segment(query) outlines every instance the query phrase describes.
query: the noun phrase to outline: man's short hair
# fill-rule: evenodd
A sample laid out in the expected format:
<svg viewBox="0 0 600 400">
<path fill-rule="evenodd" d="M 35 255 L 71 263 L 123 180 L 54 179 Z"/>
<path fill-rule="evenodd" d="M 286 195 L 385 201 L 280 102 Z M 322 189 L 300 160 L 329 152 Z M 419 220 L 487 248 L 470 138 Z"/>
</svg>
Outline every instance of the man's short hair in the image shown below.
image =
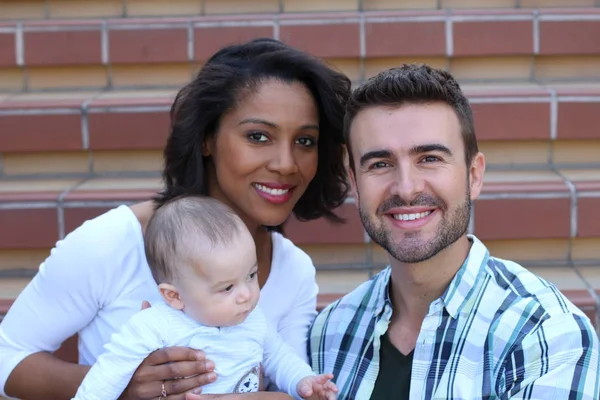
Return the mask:
<svg viewBox="0 0 600 400">
<path fill-rule="evenodd" d="M 199 251 L 207 251 L 231 243 L 241 231 L 243 223 L 233 210 L 219 201 L 209 197 L 187 195 L 172 199 L 157 209 L 148 224 L 144 236 L 145 252 L 150 269 L 154 278 L 157 283 L 172 283 L 176 281 L 180 268 L 190 265 Z"/>
<path fill-rule="evenodd" d="M 397 107 L 409 104 L 422 104 L 439 102 L 447 104 L 456 112 L 461 128 L 461 133 L 465 149 L 465 161 L 468 168 L 474 157 L 479 151 L 475 134 L 472 111 L 467 98 L 463 93 L 458 83 L 449 72 L 421 64 L 405 64 L 400 67 L 389 69 L 381 72 L 368 80 L 353 92 L 347 103 L 344 121 L 344 136 L 348 151 L 350 167 L 355 170 L 350 141 L 350 127 L 357 114 L 362 110 L 376 106 L 386 106 Z"/>
</svg>

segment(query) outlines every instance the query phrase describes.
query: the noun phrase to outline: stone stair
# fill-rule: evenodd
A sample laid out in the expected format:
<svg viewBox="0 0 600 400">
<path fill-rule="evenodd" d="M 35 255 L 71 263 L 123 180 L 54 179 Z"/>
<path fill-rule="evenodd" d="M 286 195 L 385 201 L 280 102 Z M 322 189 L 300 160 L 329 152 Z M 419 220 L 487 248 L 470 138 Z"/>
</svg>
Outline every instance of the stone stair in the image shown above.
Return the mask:
<svg viewBox="0 0 600 400">
<path fill-rule="evenodd" d="M 494 255 L 517 261 L 554 283 L 600 325 L 600 0 L 264 0 L 256 1 L 234 0 L 0 0 L 0 300 L 1 315 L 30 279 L 55 242 L 83 222 L 119 204 L 145 200 L 160 187 L 161 150 L 167 135 L 169 106 L 178 88 L 190 79 L 208 57 L 221 46 L 259 36 L 275 37 L 324 58 L 358 83 L 381 70 L 405 62 L 423 62 L 450 70 L 460 81 L 474 106 L 477 136 L 488 163 L 484 192 L 473 208 L 472 231 L 487 244 Z M 356 286 L 386 265 L 385 254 L 366 237 L 351 198 L 339 210 L 349 220 L 345 226 L 333 226 L 322 220 L 306 223 L 290 220 L 286 233 L 311 255 L 318 269 L 321 306 Z"/>
</svg>

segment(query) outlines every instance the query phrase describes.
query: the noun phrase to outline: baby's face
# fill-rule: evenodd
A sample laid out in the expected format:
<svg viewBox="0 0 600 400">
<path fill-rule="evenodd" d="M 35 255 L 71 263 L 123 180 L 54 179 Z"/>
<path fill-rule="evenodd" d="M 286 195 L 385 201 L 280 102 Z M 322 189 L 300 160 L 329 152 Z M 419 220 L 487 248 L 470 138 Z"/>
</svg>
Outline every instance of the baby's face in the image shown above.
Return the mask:
<svg viewBox="0 0 600 400">
<path fill-rule="evenodd" d="M 244 321 L 248 315 L 257 305 L 260 293 L 257 276 L 257 262 L 255 244 L 249 232 L 245 231 L 236 236 L 228 245 L 215 248 L 185 275 L 178 286 L 180 297 L 184 304 L 184 312 L 190 317 L 204 325 L 221 327 L 236 325 Z"/>
</svg>

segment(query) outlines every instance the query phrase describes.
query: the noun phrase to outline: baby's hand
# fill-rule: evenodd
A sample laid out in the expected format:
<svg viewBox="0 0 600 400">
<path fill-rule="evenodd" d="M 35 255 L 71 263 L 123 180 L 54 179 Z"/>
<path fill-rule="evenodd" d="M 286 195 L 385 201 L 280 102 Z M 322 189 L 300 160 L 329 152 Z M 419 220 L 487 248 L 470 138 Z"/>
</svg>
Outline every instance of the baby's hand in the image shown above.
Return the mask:
<svg viewBox="0 0 600 400">
<path fill-rule="evenodd" d="M 297 388 L 298 395 L 307 400 L 334 400 L 337 398 L 336 394 L 338 390 L 337 386 L 332 382 L 333 376 L 332 374 L 324 374 L 320 375 L 306 377 L 299 381 Z"/>
</svg>

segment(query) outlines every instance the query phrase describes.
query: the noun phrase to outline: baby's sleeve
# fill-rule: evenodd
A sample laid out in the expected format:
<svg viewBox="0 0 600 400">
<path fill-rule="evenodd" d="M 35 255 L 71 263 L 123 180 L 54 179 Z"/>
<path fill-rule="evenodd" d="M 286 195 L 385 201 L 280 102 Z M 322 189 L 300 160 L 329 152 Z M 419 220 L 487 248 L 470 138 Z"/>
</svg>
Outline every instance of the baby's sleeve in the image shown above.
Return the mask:
<svg viewBox="0 0 600 400">
<path fill-rule="evenodd" d="M 281 390 L 286 392 L 296 399 L 301 399 L 297 392 L 297 386 L 300 380 L 306 377 L 315 375 L 309 365 L 300 357 L 296 353 L 293 348 L 284 342 L 276 330 L 269 328 L 265 336 L 263 365 L 265 374 L 270 380 L 275 382 L 276 386 Z"/>
<path fill-rule="evenodd" d="M 149 354 L 163 346 L 167 335 L 162 329 L 161 318 L 152 307 L 137 313 L 124 325 L 120 331 L 114 334 L 106 345 L 103 352 L 87 374 L 79 388 L 74 399 L 79 400 L 117 400 L 129 383 L 136 369 Z"/>
</svg>

